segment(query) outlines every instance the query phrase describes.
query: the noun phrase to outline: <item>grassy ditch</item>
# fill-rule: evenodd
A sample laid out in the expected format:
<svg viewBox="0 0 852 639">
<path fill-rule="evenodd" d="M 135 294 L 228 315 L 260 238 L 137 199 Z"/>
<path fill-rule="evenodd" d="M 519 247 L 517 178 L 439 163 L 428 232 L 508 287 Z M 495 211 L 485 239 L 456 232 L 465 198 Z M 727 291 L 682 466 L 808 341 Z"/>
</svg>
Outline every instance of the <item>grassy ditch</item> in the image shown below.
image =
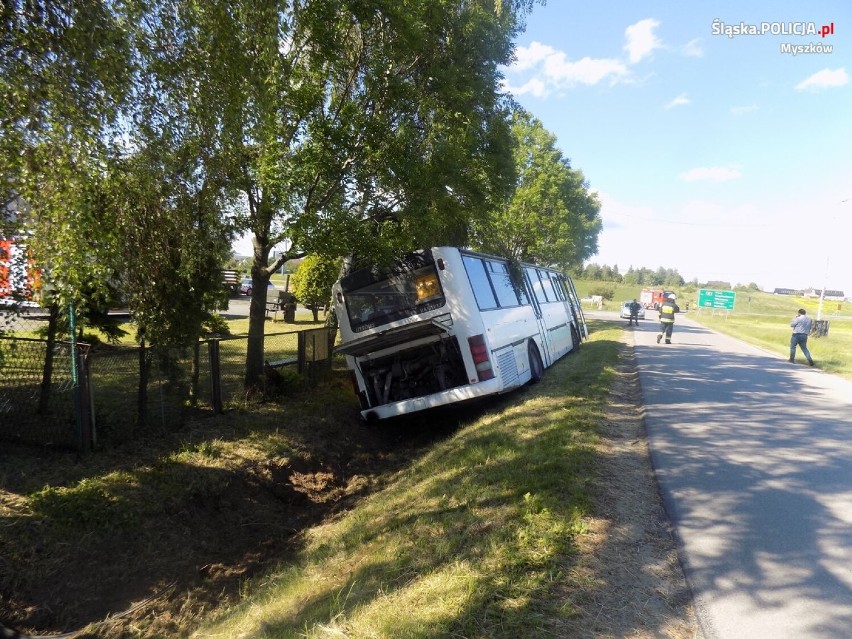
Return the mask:
<svg viewBox="0 0 852 639">
<path fill-rule="evenodd" d="M 595 444 L 619 352 L 621 328 L 593 323 L 593 340 L 548 370 L 539 384 L 484 402 L 371 427 L 361 424 L 346 372 L 339 368 L 319 388 L 234 408 L 222 415 L 82 458 L 64 451 L 3 447 L 0 453 L 0 621 L 38 635 L 82 629 L 81 637 L 327 637 L 532 636 L 577 613 L 563 595 L 587 587 L 565 566 L 576 551 L 594 486 Z"/>
<path fill-rule="evenodd" d="M 618 354 L 617 329 L 594 331 L 592 342 L 551 369 L 539 384 L 504 398 L 398 473 L 384 489 L 370 496 L 351 511 L 304 532 L 304 543 L 294 560 L 246 586 L 244 600 L 195 632 L 195 637 L 421 637 L 458 636 L 530 637 L 576 612 L 554 593 L 572 578 L 560 569 L 565 557 L 575 552 L 575 537 L 583 532 L 595 459 L 596 426 L 602 417 Z"/>
</svg>

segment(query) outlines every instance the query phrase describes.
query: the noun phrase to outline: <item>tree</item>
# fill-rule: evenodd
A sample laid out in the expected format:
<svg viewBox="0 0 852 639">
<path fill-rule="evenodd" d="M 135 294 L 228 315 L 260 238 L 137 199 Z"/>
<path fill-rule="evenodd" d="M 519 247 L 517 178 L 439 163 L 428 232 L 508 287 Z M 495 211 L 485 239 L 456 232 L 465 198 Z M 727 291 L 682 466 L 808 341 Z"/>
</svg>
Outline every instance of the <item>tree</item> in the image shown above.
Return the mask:
<svg viewBox="0 0 852 639">
<path fill-rule="evenodd" d="M 81 302 L 85 291 L 102 292 L 114 264 L 114 229 L 102 204 L 101 188 L 113 144 L 112 133 L 130 84 L 130 52 L 125 30 L 111 3 L 103 0 L 7 0 L 0 11 L 0 93 L 3 103 L 0 136 L 0 180 L 9 185 L 27 204 L 28 246 L 42 271 L 42 281 L 55 303 L 64 308 L 71 301 Z"/>
<path fill-rule="evenodd" d="M 219 210 L 209 177 L 197 173 L 200 137 L 157 124 L 172 121 L 173 112 L 157 110 L 151 96 L 156 90 L 177 89 L 177 85 L 152 87 L 149 77 L 136 64 L 152 45 L 127 26 L 137 23 L 139 5 L 101 0 L 16 1 L 4 3 L 2 48 L 4 56 L 0 80 L 9 115 L 3 118 L 3 174 L 28 201 L 29 243 L 51 301 L 64 309 L 70 301 L 91 321 L 100 320 L 104 306 L 114 304 L 117 285 L 126 296 L 140 336 L 155 343 L 185 344 L 197 337 L 202 319 L 210 312 L 206 296 L 219 286 L 218 270 L 221 251 L 229 243 L 218 219 Z"/>
<path fill-rule="evenodd" d="M 584 278 L 590 280 L 601 280 L 601 267 L 595 263 L 591 263 L 585 268 L 584 273 Z"/>
<path fill-rule="evenodd" d="M 182 117 L 182 128 L 206 132 L 207 142 L 201 156 L 205 171 L 221 172 L 243 205 L 233 218 L 238 228 L 251 233 L 253 246 L 252 285 L 245 383 L 253 386 L 262 376 L 266 282 L 285 260 L 307 252 L 339 256 L 353 250 L 363 257 L 405 250 L 443 238 L 458 244 L 465 238 L 470 217 L 477 213 L 492 192 L 502 191 L 505 168 L 505 119 L 499 96 L 498 65 L 508 63 L 518 15 L 531 5 L 531 0 L 496 2 L 448 0 L 378 0 L 370 4 L 324 0 L 267 2 L 163 0 L 152 5 L 138 21 L 141 57 L 150 87 L 145 93 L 146 120 L 163 127 L 169 121 L 162 113 Z M 271 261 L 271 249 L 286 239 L 293 248 Z"/>
<path fill-rule="evenodd" d="M 627 273 L 625 273 L 622 280 L 624 284 L 633 285 L 640 284 L 639 278 L 639 274 L 631 265 L 628 269 Z"/>
<path fill-rule="evenodd" d="M 163 346 L 185 346 L 194 344 L 211 314 L 222 306 L 225 296 L 219 270 L 230 254 L 230 234 L 219 213 L 223 205 L 219 197 L 221 189 L 211 185 L 209 180 L 198 181 L 195 176 L 198 169 L 196 148 L 192 143 L 165 153 L 157 147 L 162 141 L 145 148 L 116 166 L 112 177 L 111 206 L 117 224 L 122 230 L 119 242 L 124 259 L 119 275 L 136 327 L 138 341 Z"/>
<path fill-rule="evenodd" d="M 514 161 L 517 172 L 517 179 L 512 195 L 490 211 L 486 219 L 474 228 L 474 245 L 479 249 L 524 261 L 558 265 L 564 268 L 581 263 L 597 251 L 597 238 L 602 226 L 599 214 L 600 205 L 595 194 L 590 192 L 582 172 L 572 169 L 569 161 L 556 146 L 556 138 L 544 128 L 541 122 L 522 109 L 517 109 L 512 113 L 511 126 L 515 144 Z"/>
<path fill-rule="evenodd" d="M 340 260 L 314 255 L 308 255 L 301 262 L 293 277 L 293 292 L 297 300 L 312 311 L 314 322 L 318 321 L 318 313 L 320 308 L 329 304 L 331 299 L 331 289 L 340 271 Z"/>
<path fill-rule="evenodd" d="M 151 248 L 159 279 L 171 278 L 165 290 L 177 290 L 203 271 L 185 241 L 195 232 L 211 234 L 210 244 L 217 246 L 223 229 L 251 232 L 253 286 L 245 380 L 253 385 L 262 374 L 266 281 L 282 262 L 308 251 L 326 255 L 379 256 L 440 242 L 465 244 L 471 220 L 508 191 L 511 161 L 505 102 L 499 91 L 499 66 L 510 61 L 513 37 L 534 0 L 380 0 L 367 4 L 357 0 L 273 0 L 261 4 L 248 0 L 130 0 L 120 3 L 107 0 L 10 0 L 2 5 L 0 88 L 4 97 L 1 178 L 11 181 L 32 207 L 33 247 L 59 300 L 70 300 L 97 289 L 128 265 L 141 268 L 145 258 L 126 260 L 122 253 L 133 240 L 139 250 Z M 170 342 L 186 335 L 204 311 L 204 280 L 192 312 L 177 320 L 144 284 L 144 272 L 127 274 L 139 286 L 137 300 L 145 334 Z M 216 207 L 231 225 L 213 224 L 207 212 Z M 286 239 L 293 248 L 270 260 L 271 249 Z M 137 189 L 142 199 L 134 211 L 128 189 Z M 128 175 L 127 190 L 119 188 L 116 175 Z M 112 216 L 111 205 L 120 206 L 121 217 Z M 165 179 L 162 191 L 151 180 Z"/>
</svg>

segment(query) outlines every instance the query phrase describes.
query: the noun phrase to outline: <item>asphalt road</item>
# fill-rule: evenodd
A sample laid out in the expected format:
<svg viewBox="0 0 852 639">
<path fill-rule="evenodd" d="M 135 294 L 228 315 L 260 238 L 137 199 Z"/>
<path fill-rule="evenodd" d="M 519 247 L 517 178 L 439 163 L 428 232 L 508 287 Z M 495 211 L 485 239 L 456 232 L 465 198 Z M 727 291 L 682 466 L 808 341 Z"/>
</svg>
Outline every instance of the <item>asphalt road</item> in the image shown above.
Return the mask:
<svg viewBox="0 0 852 639">
<path fill-rule="evenodd" d="M 803 364 L 790 364 L 782 357 L 713 332 L 682 316 L 678 316 L 671 345 L 656 344 L 657 316 L 653 313 L 632 332 L 638 366 L 653 464 L 680 547 L 686 575 L 693 592 L 700 625 L 707 639 L 852 638 L 852 383 Z"/>
</svg>

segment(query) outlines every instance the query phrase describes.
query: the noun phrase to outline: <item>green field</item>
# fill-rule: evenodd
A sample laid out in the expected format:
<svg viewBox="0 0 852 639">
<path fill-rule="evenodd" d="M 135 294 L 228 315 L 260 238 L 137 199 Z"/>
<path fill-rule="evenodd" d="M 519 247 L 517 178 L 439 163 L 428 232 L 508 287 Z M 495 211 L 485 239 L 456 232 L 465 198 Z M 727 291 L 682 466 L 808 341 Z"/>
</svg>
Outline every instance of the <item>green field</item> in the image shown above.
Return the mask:
<svg viewBox="0 0 852 639">
<path fill-rule="evenodd" d="M 792 296 L 783 296 L 757 291 L 737 291 L 734 309 L 728 312 L 709 309 L 697 309 L 698 291 L 691 287 L 675 288 L 682 311 L 689 302 L 688 316 L 709 328 L 753 344 L 773 353 L 786 356 L 789 352 L 790 327 L 789 323 L 799 308 L 804 308 L 811 317 L 816 319 L 819 311 L 819 300 Z M 829 331 L 827 336 L 809 338 L 808 346 L 819 368 L 852 380 L 852 304 L 833 301 L 824 301 L 820 318 L 829 321 Z M 603 310 L 617 311 L 625 300 L 639 297 L 641 287 L 599 282 L 576 280 L 575 284 L 579 295 L 586 298 L 595 288 L 608 287 L 614 291 L 613 299 L 604 301 Z M 657 316 L 653 312 L 648 315 L 649 320 Z M 800 351 L 796 358 L 803 360 Z"/>
</svg>

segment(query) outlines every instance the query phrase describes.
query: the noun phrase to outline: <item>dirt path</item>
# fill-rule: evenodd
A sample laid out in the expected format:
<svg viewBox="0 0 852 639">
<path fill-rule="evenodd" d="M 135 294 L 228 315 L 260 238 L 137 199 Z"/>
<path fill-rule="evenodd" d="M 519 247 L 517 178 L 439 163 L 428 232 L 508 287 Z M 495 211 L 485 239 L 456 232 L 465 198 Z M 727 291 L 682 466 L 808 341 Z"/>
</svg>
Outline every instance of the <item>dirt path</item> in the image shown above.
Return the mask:
<svg viewBox="0 0 852 639">
<path fill-rule="evenodd" d="M 566 625 L 566 635 L 581 637 L 646 639 L 664 637 L 672 639 L 701 637 L 692 605 L 692 597 L 679 562 L 676 545 L 663 505 L 651 464 L 643 417 L 640 386 L 632 346 L 625 345 L 617 369 L 617 378 L 611 390 L 609 410 L 601 427 L 599 450 L 603 462 L 599 469 L 594 507 L 595 516 L 588 519 L 588 534 L 580 538 L 580 559 L 573 569 L 584 589 L 577 594 L 567 593 L 568 599 L 583 613 Z"/>
</svg>

